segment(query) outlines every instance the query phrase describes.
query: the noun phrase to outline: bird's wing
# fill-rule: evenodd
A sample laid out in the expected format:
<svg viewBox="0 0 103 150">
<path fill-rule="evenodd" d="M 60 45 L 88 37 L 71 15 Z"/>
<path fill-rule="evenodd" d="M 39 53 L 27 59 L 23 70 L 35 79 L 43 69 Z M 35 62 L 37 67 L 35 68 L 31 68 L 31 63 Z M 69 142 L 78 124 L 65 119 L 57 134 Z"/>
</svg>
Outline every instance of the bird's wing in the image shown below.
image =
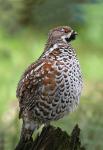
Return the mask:
<svg viewBox="0 0 103 150">
<path fill-rule="evenodd" d="M 18 84 L 16 94 L 19 101 L 20 110 L 20 114 L 19 117 L 21 117 L 22 112 L 25 108 L 29 109 L 32 105 L 33 102 L 33 104 L 35 103 L 34 98 L 35 100 L 35 96 L 36 96 L 40 86 L 39 86 L 41 82 L 41 73 L 40 69 L 42 65 L 42 61 L 37 61 L 39 62 L 33 63 L 26 69 L 26 70 L 23 74 Z"/>
<path fill-rule="evenodd" d="M 41 59 L 41 60 L 37 62 L 30 65 L 26 70 L 22 76 L 21 79 L 18 84 L 17 91 L 17 98 L 19 99 L 20 113 L 20 118 L 22 113 L 22 112 L 25 108 L 30 110 L 31 109 L 36 106 L 35 105 L 36 101 L 38 101 L 40 99 L 48 99 L 48 93 L 50 96 L 50 92 L 52 94 L 53 89 L 55 89 L 56 85 L 55 77 L 57 74 L 56 68 L 54 68 L 54 61 L 50 61 L 49 59 Z"/>
</svg>

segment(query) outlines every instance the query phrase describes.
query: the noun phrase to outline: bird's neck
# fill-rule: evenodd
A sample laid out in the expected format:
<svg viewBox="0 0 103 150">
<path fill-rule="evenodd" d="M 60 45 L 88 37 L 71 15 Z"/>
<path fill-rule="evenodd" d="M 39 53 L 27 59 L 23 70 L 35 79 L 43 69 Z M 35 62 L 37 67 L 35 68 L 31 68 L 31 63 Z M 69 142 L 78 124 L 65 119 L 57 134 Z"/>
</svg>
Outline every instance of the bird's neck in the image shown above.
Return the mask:
<svg viewBox="0 0 103 150">
<path fill-rule="evenodd" d="M 52 47 L 53 47 L 54 44 L 61 44 L 59 43 L 64 44 L 68 45 L 68 43 L 66 43 L 61 39 L 56 39 L 52 38 L 54 39 L 48 38 L 47 43 L 46 43 L 44 51 L 46 51 L 50 49 Z"/>
</svg>

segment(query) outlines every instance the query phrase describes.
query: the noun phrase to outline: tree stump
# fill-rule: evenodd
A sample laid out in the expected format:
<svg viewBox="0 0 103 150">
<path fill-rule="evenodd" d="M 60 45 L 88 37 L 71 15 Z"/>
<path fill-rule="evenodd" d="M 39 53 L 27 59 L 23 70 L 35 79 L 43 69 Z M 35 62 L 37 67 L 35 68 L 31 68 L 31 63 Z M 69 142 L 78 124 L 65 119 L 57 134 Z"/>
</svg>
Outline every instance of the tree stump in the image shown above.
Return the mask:
<svg viewBox="0 0 103 150">
<path fill-rule="evenodd" d="M 59 128 L 54 127 L 52 126 L 48 126 L 43 128 L 41 134 L 36 136 L 35 140 L 31 139 L 31 140 L 25 143 L 26 142 L 20 141 L 15 149 L 16 150 L 85 150 L 85 149 L 82 145 L 81 147 L 80 134 L 80 128 L 76 125 L 73 130 L 71 134 L 72 135 L 68 135 L 65 131 L 63 131 Z"/>
</svg>

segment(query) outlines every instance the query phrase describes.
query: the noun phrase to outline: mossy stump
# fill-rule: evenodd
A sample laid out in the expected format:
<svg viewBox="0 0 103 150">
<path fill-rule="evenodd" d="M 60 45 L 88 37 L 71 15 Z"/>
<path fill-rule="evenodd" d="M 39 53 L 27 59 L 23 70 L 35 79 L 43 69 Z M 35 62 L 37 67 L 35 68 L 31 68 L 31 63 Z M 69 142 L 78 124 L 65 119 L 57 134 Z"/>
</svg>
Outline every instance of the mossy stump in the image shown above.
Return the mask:
<svg viewBox="0 0 103 150">
<path fill-rule="evenodd" d="M 33 140 L 32 138 L 31 140 L 26 142 L 22 141 L 20 141 L 15 149 L 16 150 L 85 150 L 85 149 L 82 145 L 81 147 L 80 132 L 80 128 L 76 125 L 73 130 L 71 134 L 72 135 L 68 135 L 65 131 L 63 131 L 59 128 L 54 127 L 52 126 L 44 127 L 42 130 L 41 134 L 36 136 L 37 137 Z"/>
</svg>

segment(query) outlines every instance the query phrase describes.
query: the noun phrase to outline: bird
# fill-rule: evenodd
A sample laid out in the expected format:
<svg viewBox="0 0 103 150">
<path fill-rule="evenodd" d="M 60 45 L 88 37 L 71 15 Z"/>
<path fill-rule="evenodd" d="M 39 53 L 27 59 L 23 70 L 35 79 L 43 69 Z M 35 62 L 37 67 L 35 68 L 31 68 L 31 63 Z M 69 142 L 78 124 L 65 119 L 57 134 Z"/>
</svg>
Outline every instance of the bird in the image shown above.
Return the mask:
<svg viewBox="0 0 103 150">
<path fill-rule="evenodd" d="M 66 26 L 59 26 L 50 30 L 48 36 L 47 42 L 45 45 L 45 47 L 41 56 L 26 69 L 21 77 L 17 87 L 16 93 L 19 103 L 20 112 L 19 110 L 19 116 L 22 120 L 21 138 L 28 140 L 32 137 L 33 132 L 37 129 L 43 124 L 44 124 L 44 126 L 48 125 L 53 121 L 60 119 L 71 112 L 72 112 L 77 108 L 81 94 L 83 85 L 83 82 L 81 70 L 78 58 L 77 57 L 75 49 L 71 46 L 71 41 L 76 39 L 77 34 L 78 33 L 71 28 L 72 27 Z"/>
</svg>

